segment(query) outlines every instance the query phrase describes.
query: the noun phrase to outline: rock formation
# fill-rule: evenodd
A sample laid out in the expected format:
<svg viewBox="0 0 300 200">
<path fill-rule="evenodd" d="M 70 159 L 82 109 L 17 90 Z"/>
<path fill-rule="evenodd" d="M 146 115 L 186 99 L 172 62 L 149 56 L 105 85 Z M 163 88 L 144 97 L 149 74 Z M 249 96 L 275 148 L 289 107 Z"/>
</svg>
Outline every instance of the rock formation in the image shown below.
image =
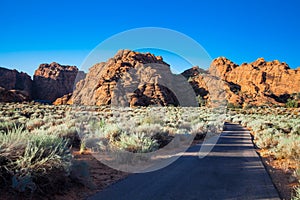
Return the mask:
<svg viewBox="0 0 300 200">
<path fill-rule="evenodd" d="M 197 97 L 197 100 L 200 106 L 204 106 L 204 105 L 215 108 L 219 108 L 222 110 L 224 110 L 227 104 L 226 93 L 224 86 L 224 81 L 220 79 L 220 78 L 209 73 L 209 71 L 205 70 L 202 69 L 197 66 L 196 66 L 184 71 L 182 74 L 187 80 L 192 87 Z"/>
<path fill-rule="evenodd" d="M 228 101 L 233 104 L 238 105 L 254 105 L 277 104 L 283 105 L 294 94 L 300 92 L 300 68 L 293 70 L 285 63 L 277 60 L 269 62 L 265 61 L 262 57 L 258 59 L 254 62 L 250 63 L 244 63 L 239 66 L 238 65 L 223 57 L 219 57 L 212 62 L 210 69 L 210 73 L 220 77 L 225 83 Z"/>
<path fill-rule="evenodd" d="M 17 91 L 14 93 L 22 93 L 22 97 L 23 96 L 27 97 L 24 99 L 29 99 L 31 98 L 32 82 L 31 78 L 28 74 L 21 72 L 16 71 L 18 70 L 11 70 L 3 68 L 0 67 L 0 87 L 2 87 L 2 92 L 4 88 L 6 90 L 8 91 L 11 90 Z"/>
<path fill-rule="evenodd" d="M 77 85 L 72 97 L 72 101 L 76 104 L 95 105 L 106 105 L 111 104 L 121 106 L 144 106 L 156 104 L 157 105 L 182 105 L 182 102 L 192 105 L 196 98 L 190 98 L 192 89 L 191 88 L 184 78 L 177 77 L 171 73 L 169 65 L 163 61 L 162 57 L 157 57 L 149 53 L 139 53 L 128 50 L 120 50 L 114 57 L 105 62 L 99 63 L 90 68 L 89 72 L 84 80 L 80 81 Z M 184 81 L 186 84 L 180 84 Z M 188 86 L 190 90 L 186 89 Z"/>
<path fill-rule="evenodd" d="M 0 67 L 0 86 L 1 90 L 0 97 L 0 101 L 5 102 L 15 102 L 37 100 L 50 103 L 54 101 L 57 98 L 71 93 L 75 84 L 80 80 L 85 78 L 85 73 L 80 71 L 74 66 L 64 66 L 54 62 L 50 64 L 41 64 L 35 72 L 34 76 L 34 80 L 32 81 L 30 76 L 25 73 L 14 70 L 5 69 Z"/>
<path fill-rule="evenodd" d="M 162 57 L 147 53 L 139 53 L 128 50 L 119 50 L 115 56 L 106 62 L 98 63 L 91 67 L 87 75 L 80 71 L 74 66 L 65 66 L 54 62 L 50 64 L 41 64 L 35 72 L 33 80 L 26 73 L 0 68 L 0 101 L 9 102 L 15 102 L 35 100 L 52 103 L 56 105 L 63 104 L 106 105 L 111 104 L 120 106 L 128 106 L 169 105 L 194 106 L 196 97 L 203 102 L 218 102 L 220 106 L 220 99 L 237 106 L 274 104 L 283 105 L 290 99 L 295 99 L 300 103 L 300 68 L 293 70 L 285 63 L 277 60 L 268 62 L 261 58 L 251 63 L 238 65 L 223 57 L 219 57 L 213 61 L 208 71 L 203 70 L 198 67 L 193 67 L 185 71 L 180 75 L 172 75 L 169 65 L 163 61 Z M 73 88 L 76 83 L 76 88 L 73 93 Z"/>
<path fill-rule="evenodd" d="M 24 91 L 16 90 L 8 90 L 2 87 L 0 87 L 0 102 L 20 102 L 29 101 L 30 99 L 27 93 L 22 92 Z"/>
<path fill-rule="evenodd" d="M 53 103 L 53 105 L 71 105 L 73 104 L 72 97 L 72 93 L 68 93 L 70 94 L 67 94 L 63 96 L 56 99 Z"/>
<path fill-rule="evenodd" d="M 52 102 L 56 100 L 56 99 L 65 95 L 73 92 L 73 89 L 78 71 L 78 68 L 75 66 L 69 66 L 61 65 L 54 62 L 50 64 L 41 64 L 35 72 L 33 79 L 33 98 L 36 100 L 40 100 Z"/>
<path fill-rule="evenodd" d="M 187 70 L 186 70 L 182 73 L 181 74 L 186 78 L 193 88 L 197 96 L 199 96 L 199 95 L 205 100 L 207 100 L 209 97 L 209 90 L 205 82 L 204 77 L 208 72 L 202 69 L 197 66 L 195 66 L 191 68 Z"/>
</svg>

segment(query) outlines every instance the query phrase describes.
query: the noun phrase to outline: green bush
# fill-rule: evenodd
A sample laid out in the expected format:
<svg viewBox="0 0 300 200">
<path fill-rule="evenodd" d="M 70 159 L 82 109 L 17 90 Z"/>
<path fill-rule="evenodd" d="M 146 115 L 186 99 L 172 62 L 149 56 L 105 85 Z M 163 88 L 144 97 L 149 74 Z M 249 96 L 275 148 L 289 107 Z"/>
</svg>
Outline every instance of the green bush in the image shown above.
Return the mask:
<svg viewBox="0 0 300 200">
<path fill-rule="evenodd" d="M 228 109 L 240 109 L 243 107 L 239 104 L 228 103 L 227 106 Z"/>
<path fill-rule="evenodd" d="M 298 102 L 296 100 L 292 99 L 288 99 L 287 104 L 286 102 L 286 107 L 289 108 L 297 108 L 298 106 Z"/>
</svg>

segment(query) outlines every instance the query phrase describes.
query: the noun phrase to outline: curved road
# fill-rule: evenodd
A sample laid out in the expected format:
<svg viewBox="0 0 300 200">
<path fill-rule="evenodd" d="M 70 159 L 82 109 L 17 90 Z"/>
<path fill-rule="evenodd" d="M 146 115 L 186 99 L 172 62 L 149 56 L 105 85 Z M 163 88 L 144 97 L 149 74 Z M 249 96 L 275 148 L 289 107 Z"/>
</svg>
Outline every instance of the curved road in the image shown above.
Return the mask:
<svg viewBox="0 0 300 200">
<path fill-rule="evenodd" d="M 256 153 L 252 143 L 249 131 L 238 125 L 227 123 L 223 132 L 214 148 L 206 157 L 199 159 L 198 154 L 200 145 L 193 146 L 181 157 L 169 166 L 157 171 L 146 173 L 130 175 L 129 177 L 113 185 L 89 198 L 89 200 L 103 199 L 104 200 L 155 200 L 178 200 L 219 199 L 280 199 L 278 193 L 273 184 L 260 159 Z"/>
</svg>

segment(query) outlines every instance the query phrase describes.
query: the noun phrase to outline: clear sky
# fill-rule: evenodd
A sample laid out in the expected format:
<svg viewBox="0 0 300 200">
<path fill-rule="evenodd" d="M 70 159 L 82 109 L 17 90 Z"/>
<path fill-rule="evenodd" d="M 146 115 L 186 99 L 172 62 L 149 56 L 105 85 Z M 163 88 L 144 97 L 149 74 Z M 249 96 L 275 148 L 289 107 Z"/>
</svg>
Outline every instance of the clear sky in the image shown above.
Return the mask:
<svg viewBox="0 0 300 200">
<path fill-rule="evenodd" d="M 296 0 L 177 0 L 154 0 L 148 1 L 138 0 L 122 1 L 78 0 L 35 0 L 0 0 L 0 67 L 14 68 L 32 74 L 40 63 L 49 63 L 54 61 L 64 64 L 75 65 L 80 67 L 86 56 L 101 42 L 113 35 L 126 30 L 141 27 L 161 27 L 175 30 L 187 35 L 202 45 L 212 58 L 224 56 L 239 64 L 243 62 L 251 62 L 262 56 L 267 60 L 277 59 L 286 62 L 293 68 L 300 66 L 300 1 Z"/>
</svg>

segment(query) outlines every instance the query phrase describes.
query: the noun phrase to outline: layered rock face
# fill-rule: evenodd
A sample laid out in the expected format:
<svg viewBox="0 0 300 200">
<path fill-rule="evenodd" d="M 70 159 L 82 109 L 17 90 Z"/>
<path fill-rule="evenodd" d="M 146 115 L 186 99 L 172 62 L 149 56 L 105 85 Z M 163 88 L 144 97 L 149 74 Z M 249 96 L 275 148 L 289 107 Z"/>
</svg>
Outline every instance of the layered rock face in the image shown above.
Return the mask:
<svg viewBox="0 0 300 200">
<path fill-rule="evenodd" d="M 2 89 L 10 90 L 14 90 L 19 91 L 28 98 L 31 98 L 32 82 L 31 78 L 28 74 L 21 72 L 16 71 L 18 70 L 11 70 L 3 68 L 0 67 L 0 87 L 2 87 Z"/>
<path fill-rule="evenodd" d="M 240 105 L 247 104 L 255 105 L 270 104 L 283 104 L 294 94 L 300 92 L 300 68 L 293 70 L 285 63 L 277 60 L 268 62 L 261 58 L 251 63 L 244 63 L 240 66 L 223 57 L 219 57 L 213 61 L 209 71 L 213 74 L 224 80 L 228 101 L 231 103 Z"/>
<path fill-rule="evenodd" d="M 148 53 L 143 54 L 128 50 L 120 50 L 114 57 L 105 62 L 99 63 L 90 68 L 89 72 L 84 80 L 80 81 L 77 85 L 72 97 L 73 104 L 96 105 L 106 105 L 110 104 L 120 106 L 137 106 L 160 105 L 178 105 L 182 102 L 189 96 L 188 91 L 183 88 L 188 85 L 180 84 L 184 78 L 177 77 L 171 73 L 169 65 L 163 61 L 162 57 L 157 57 L 152 54 Z"/>
<path fill-rule="evenodd" d="M 54 62 L 50 64 L 41 64 L 35 72 L 33 79 L 33 98 L 36 100 L 40 100 L 52 102 L 58 98 L 70 93 L 74 91 L 73 90 L 77 74 L 78 74 L 78 68 L 75 66 L 69 66 L 61 65 Z"/>
</svg>

